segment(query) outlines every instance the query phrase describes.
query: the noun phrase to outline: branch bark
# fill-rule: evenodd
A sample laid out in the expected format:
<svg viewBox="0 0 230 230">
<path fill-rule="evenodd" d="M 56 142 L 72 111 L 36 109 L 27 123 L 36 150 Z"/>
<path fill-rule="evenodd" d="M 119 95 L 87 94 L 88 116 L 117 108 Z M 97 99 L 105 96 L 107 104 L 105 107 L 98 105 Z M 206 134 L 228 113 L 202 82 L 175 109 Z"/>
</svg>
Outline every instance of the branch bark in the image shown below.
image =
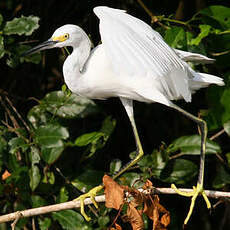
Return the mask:
<svg viewBox="0 0 230 230">
<path fill-rule="evenodd" d="M 70 209 L 79 208 L 80 206 L 80 201 L 70 201 L 68 202 L 52 205 L 36 208 L 19 211 L 12 213 L 0 216 L 0 223 L 2 223 L 12 221 L 16 221 L 20 218 L 25 217 L 29 217 L 38 215 L 45 214 L 58 211 Z M 220 198 L 230 198 L 230 192 L 225 192 L 209 190 L 205 190 L 206 195 L 211 198 L 217 199 Z M 177 193 L 171 188 L 153 188 L 151 192 L 153 194 L 166 194 L 177 195 Z M 95 197 L 96 202 L 100 203 L 101 202 L 105 202 L 105 195 L 101 195 Z M 88 199 L 85 199 L 84 204 L 87 205 L 92 204 L 92 202 L 90 198 L 86 198 Z M 194 191 L 191 189 L 179 189 L 184 192 L 189 192 Z M 141 189 L 138 191 L 145 192 L 143 191 L 145 190 Z"/>
</svg>

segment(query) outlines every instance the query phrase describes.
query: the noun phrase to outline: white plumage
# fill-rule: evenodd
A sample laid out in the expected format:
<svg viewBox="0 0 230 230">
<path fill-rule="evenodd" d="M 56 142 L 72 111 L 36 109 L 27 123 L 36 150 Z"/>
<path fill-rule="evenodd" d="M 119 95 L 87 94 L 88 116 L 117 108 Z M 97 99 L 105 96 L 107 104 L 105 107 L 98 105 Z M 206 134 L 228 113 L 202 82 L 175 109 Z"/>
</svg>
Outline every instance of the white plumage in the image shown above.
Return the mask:
<svg viewBox="0 0 230 230">
<path fill-rule="evenodd" d="M 187 102 L 191 102 L 191 95 L 197 90 L 210 84 L 225 85 L 222 79 L 213 75 L 195 72 L 185 61 L 190 61 L 208 63 L 214 62 L 213 60 L 202 55 L 173 49 L 166 44 L 160 34 L 152 29 L 151 27 L 142 21 L 128 14 L 125 11 L 102 6 L 94 8 L 94 11 L 100 20 L 100 31 L 102 43 L 91 51 L 91 43 L 87 35 L 80 27 L 73 25 L 65 25 L 57 29 L 49 40 L 29 50 L 26 55 L 41 50 L 58 47 L 73 46 L 73 51 L 64 62 L 63 71 L 65 81 L 70 90 L 74 93 L 90 98 L 104 99 L 110 97 L 119 97 L 129 117 L 134 133 L 137 149 L 137 155 L 131 162 L 123 167 L 117 174 L 113 176 L 114 179 L 138 162 L 143 155 L 143 151 L 136 127 L 133 114 L 133 100 L 151 103 L 156 102 L 164 104 L 177 110 L 198 124 L 201 131 L 201 148 L 200 167 L 197 186 L 193 188 L 193 193 L 185 194 L 176 189 L 175 185 L 171 186 L 180 194 L 193 197 L 191 203 L 190 210 L 184 223 L 187 223 L 191 215 L 196 198 L 200 193 L 204 198 L 209 209 L 212 206 L 203 190 L 205 147 L 207 132 L 207 128 L 205 122 L 180 108 L 171 102 L 172 100 L 183 99 Z M 96 193 L 104 187 L 99 186 L 78 198 L 83 206 L 83 199 L 87 197 L 94 197 Z M 82 206 L 81 212 L 88 221 L 90 218 L 85 213 Z"/>
<path fill-rule="evenodd" d="M 123 10 L 115 9 L 103 6 L 94 8 L 94 11 L 100 20 L 100 31 L 102 43 L 91 51 L 91 43 L 85 32 L 79 27 L 75 25 L 65 25 L 57 29 L 52 36 L 49 42 L 34 48 L 30 52 L 51 48 L 68 46 L 72 46 L 73 50 L 72 54 L 68 56 L 63 66 L 64 79 L 67 85 L 72 92 L 89 98 L 102 99 L 110 97 L 117 97 L 151 103 L 152 102 L 158 102 L 169 106 L 173 106 L 171 100 L 183 99 L 187 102 L 191 102 L 191 95 L 194 91 L 212 84 L 224 85 L 222 79 L 215 76 L 196 72 L 190 68 L 186 61 L 210 62 L 214 60 L 201 55 L 173 49 L 166 44 L 160 34 L 152 29 L 151 27 L 142 21 L 128 14 Z M 67 39 L 58 39 L 65 34 L 69 34 Z"/>
<path fill-rule="evenodd" d="M 102 44 L 98 46 L 90 53 L 90 42 L 86 35 L 80 28 L 73 25 L 66 25 L 60 28 L 54 33 L 53 37 L 57 37 L 66 32 L 72 31 L 80 34 L 80 46 L 74 47 L 73 53 L 67 58 L 63 68 L 65 80 L 68 86 L 73 92 L 86 97 L 93 98 L 102 99 L 110 97 L 119 97 L 146 102 L 158 102 L 170 106 L 171 104 L 170 100 L 180 99 L 183 98 L 186 102 L 191 102 L 191 93 L 199 88 L 208 86 L 211 83 L 223 85 L 222 79 L 214 76 L 193 71 L 183 59 L 189 60 L 189 57 L 194 59 L 198 56 L 205 60 L 205 56 L 184 52 L 185 51 L 174 50 L 166 44 L 160 34 L 152 29 L 151 27 L 142 21 L 126 13 L 123 10 L 113 9 L 106 7 L 97 7 L 93 10 L 100 20 L 100 31 Z M 57 45 L 64 45 L 65 41 Z M 70 33 L 70 38 L 75 36 Z M 82 72 L 78 71 L 84 67 Z"/>
</svg>

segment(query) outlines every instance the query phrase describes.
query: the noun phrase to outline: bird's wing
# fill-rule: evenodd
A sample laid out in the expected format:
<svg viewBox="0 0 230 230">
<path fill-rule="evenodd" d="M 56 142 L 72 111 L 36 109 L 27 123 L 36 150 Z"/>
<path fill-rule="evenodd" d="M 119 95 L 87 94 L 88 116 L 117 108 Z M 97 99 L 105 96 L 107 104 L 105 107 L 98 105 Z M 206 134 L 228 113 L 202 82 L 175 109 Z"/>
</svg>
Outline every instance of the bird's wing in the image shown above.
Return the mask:
<svg viewBox="0 0 230 230">
<path fill-rule="evenodd" d="M 112 64 L 113 70 L 116 74 L 128 75 L 130 76 L 134 75 L 141 76 L 152 76 L 162 83 L 162 87 L 166 92 L 170 99 L 183 98 L 187 101 L 191 101 L 191 94 L 188 81 L 189 76 L 186 65 L 179 57 L 172 48 L 167 45 L 159 33 L 155 31 L 148 25 L 142 21 L 128 14 L 125 11 L 102 6 L 94 8 L 94 12 L 100 20 L 100 31 L 102 42 L 105 48 L 106 53 Z"/>
<path fill-rule="evenodd" d="M 215 59 L 209 58 L 201 54 L 189 52 L 187 51 L 177 50 L 179 49 L 174 49 L 174 50 L 179 57 L 183 60 L 187 62 L 189 61 L 192 62 L 207 64 L 210 64 L 215 62 Z"/>
</svg>

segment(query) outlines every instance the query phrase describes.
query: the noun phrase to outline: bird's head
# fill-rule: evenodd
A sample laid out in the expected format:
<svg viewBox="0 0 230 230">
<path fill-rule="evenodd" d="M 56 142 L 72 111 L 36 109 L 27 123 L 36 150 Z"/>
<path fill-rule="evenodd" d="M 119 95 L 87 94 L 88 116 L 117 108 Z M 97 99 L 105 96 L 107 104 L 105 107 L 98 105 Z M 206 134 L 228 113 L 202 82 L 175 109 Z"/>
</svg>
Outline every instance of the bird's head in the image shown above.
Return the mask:
<svg viewBox="0 0 230 230">
<path fill-rule="evenodd" d="M 83 30 L 79 27 L 75 25 L 69 24 L 68 24 L 56 29 L 56 30 L 51 37 L 51 38 L 44 42 L 40 44 L 25 52 L 22 56 L 27 55 L 38 52 L 39 51 L 48 49 L 65 47 L 67 46 L 78 47 L 80 44 L 83 39 L 84 41 L 85 36 L 87 36 Z"/>
</svg>

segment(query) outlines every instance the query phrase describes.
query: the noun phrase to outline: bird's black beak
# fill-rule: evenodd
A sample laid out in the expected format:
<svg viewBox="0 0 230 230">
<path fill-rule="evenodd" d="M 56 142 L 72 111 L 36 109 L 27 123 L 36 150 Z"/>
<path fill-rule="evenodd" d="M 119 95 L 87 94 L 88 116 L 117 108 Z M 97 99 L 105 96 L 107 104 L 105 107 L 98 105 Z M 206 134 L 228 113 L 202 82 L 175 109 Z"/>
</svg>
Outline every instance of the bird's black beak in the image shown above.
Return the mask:
<svg viewBox="0 0 230 230">
<path fill-rule="evenodd" d="M 32 54 L 38 52 L 42 50 L 49 49 L 53 48 L 53 45 L 57 43 L 58 42 L 57 40 L 55 41 L 50 39 L 30 49 L 22 54 L 21 56 L 24 56 Z"/>
</svg>

